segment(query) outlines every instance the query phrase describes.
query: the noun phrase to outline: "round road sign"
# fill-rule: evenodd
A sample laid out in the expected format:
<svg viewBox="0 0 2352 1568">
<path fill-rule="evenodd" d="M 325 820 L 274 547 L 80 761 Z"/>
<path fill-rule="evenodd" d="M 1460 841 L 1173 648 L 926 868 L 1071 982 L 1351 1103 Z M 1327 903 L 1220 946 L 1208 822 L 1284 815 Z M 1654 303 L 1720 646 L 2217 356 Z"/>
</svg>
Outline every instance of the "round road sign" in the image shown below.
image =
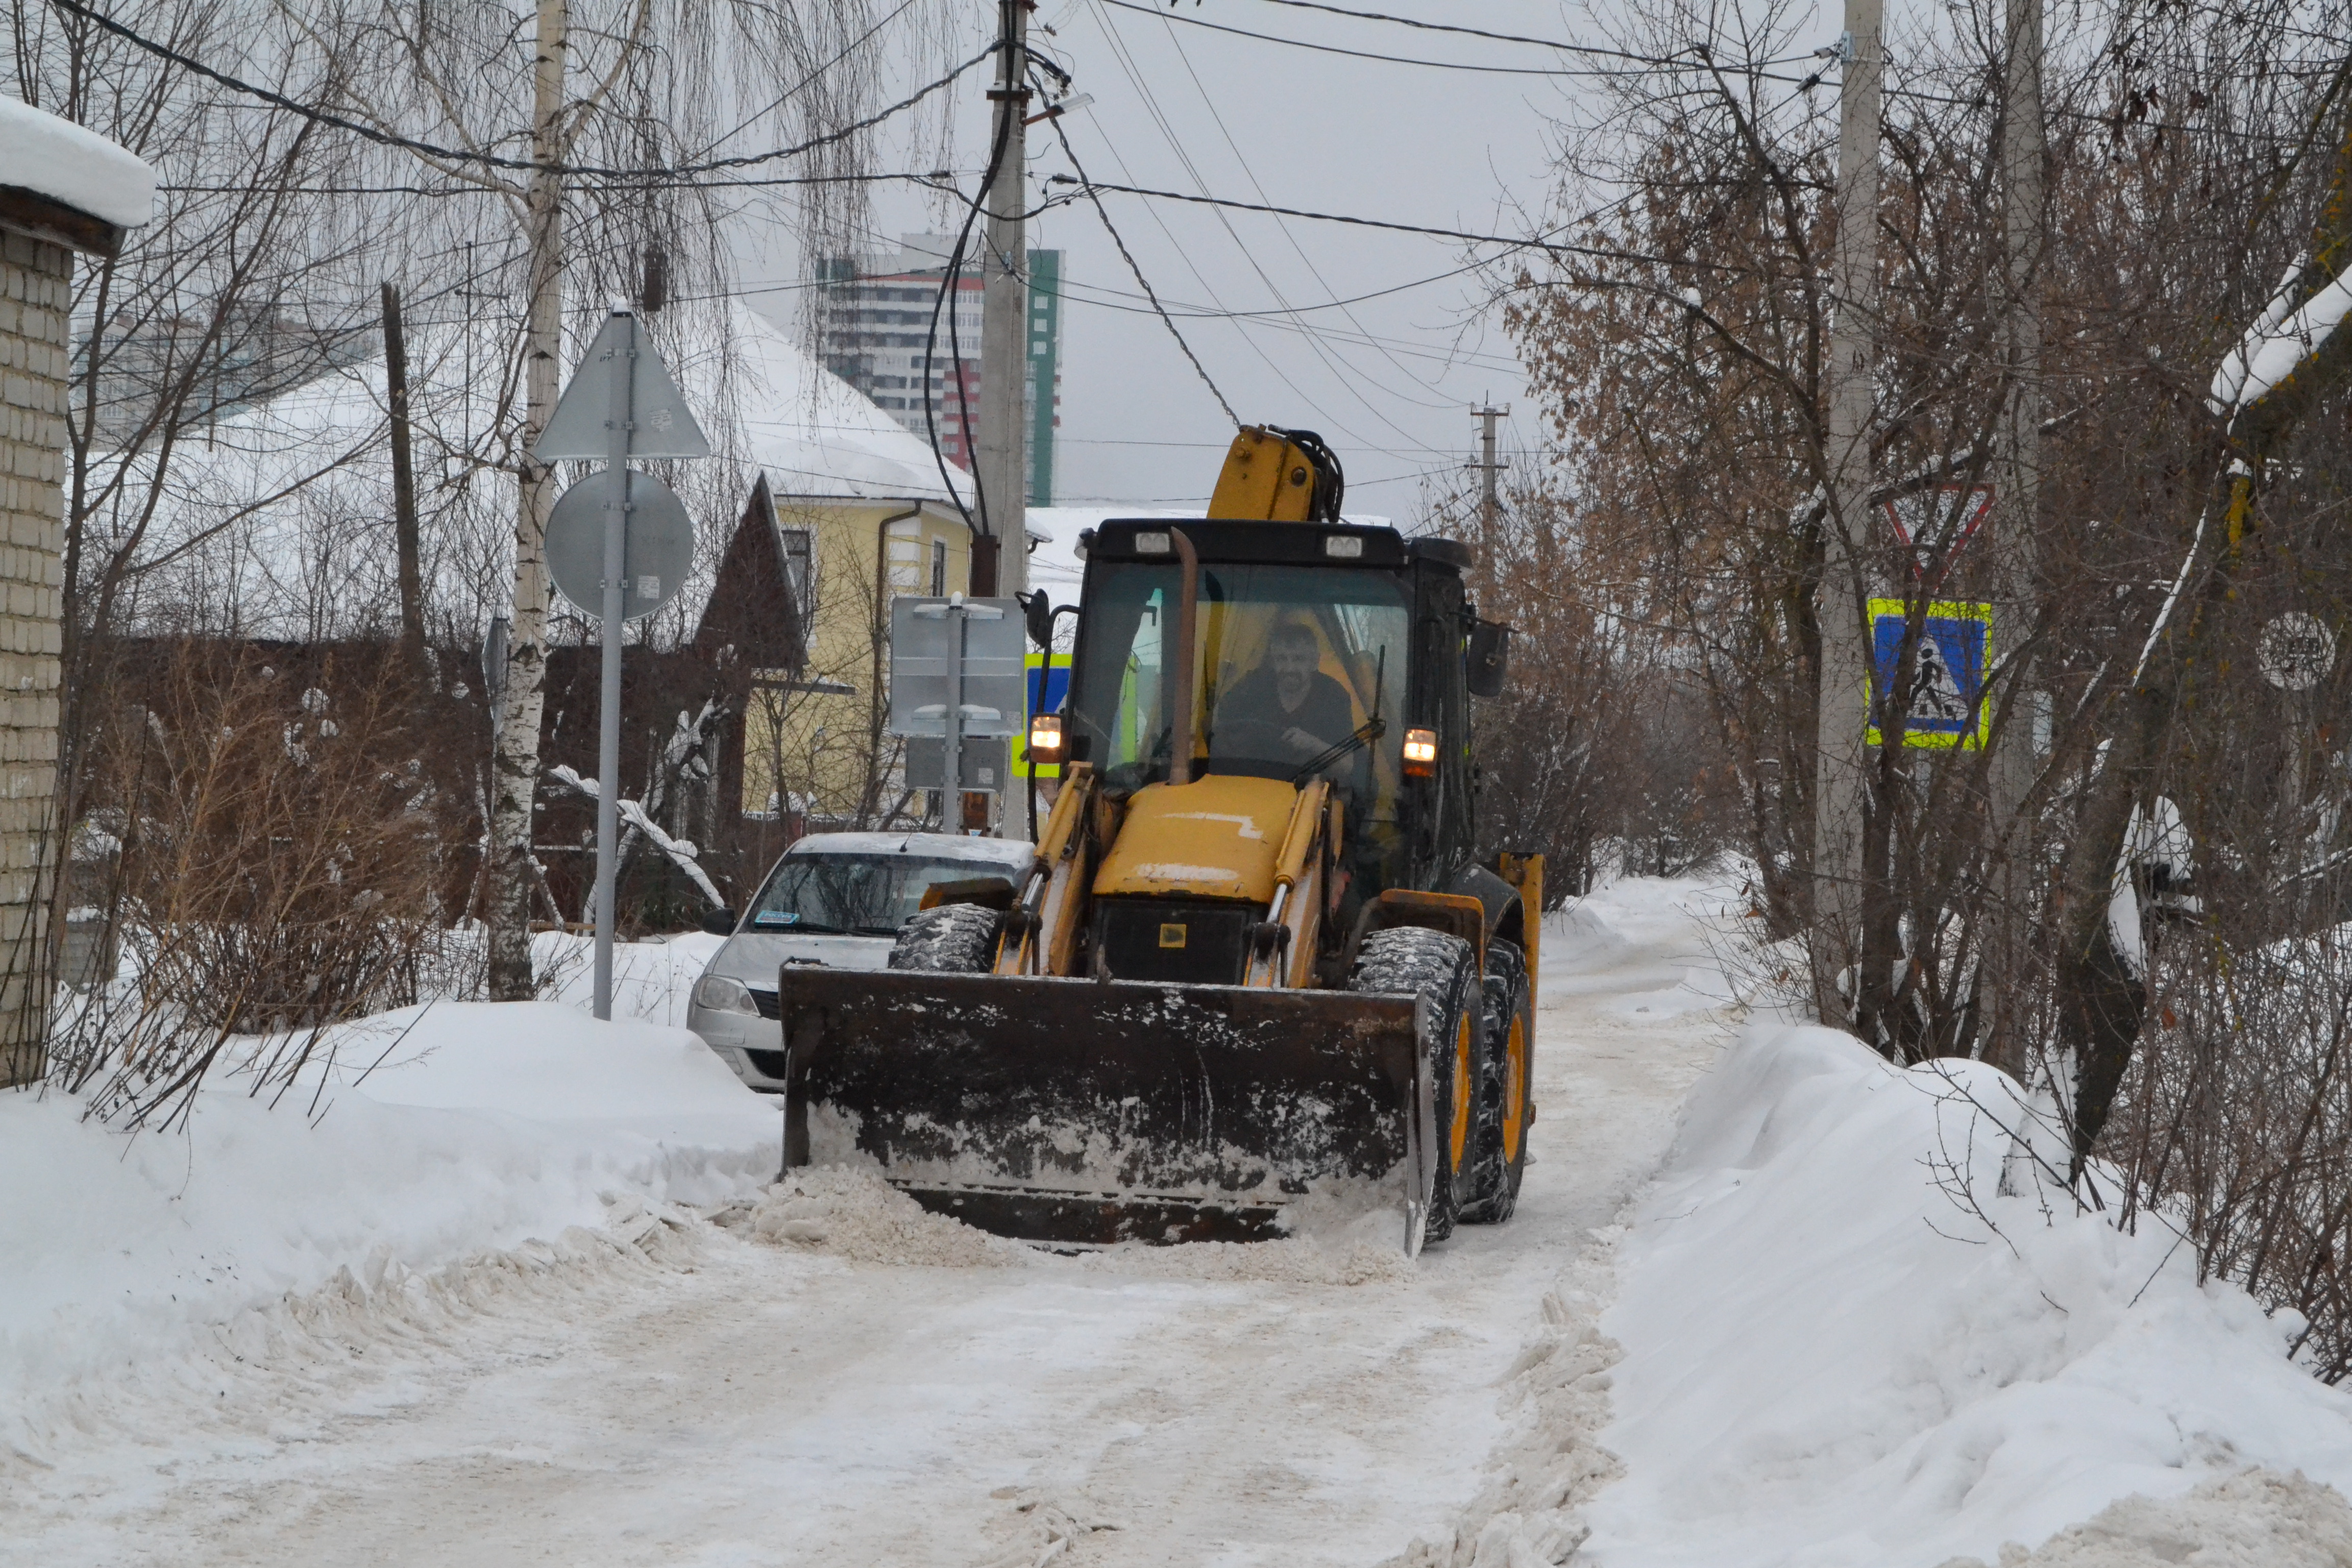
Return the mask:
<svg viewBox="0 0 2352 1568">
<path fill-rule="evenodd" d="M 694 531 L 682 502 L 665 484 L 648 475 L 629 470 L 630 510 L 625 552 L 625 618 L 633 620 L 652 614 L 681 592 L 693 563 Z M 592 617 L 601 617 L 604 608 L 604 549 L 607 507 L 614 489 L 608 469 L 573 485 L 557 500 L 546 530 L 546 554 L 551 578 L 562 595 Z"/>
<path fill-rule="evenodd" d="M 2257 645 L 2258 662 L 2264 679 L 2275 687 L 2289 690 L 2306 690 L 2317 686 L 2332 668 L 2336 653 L 2335 637 L 2326 624 L 2314 616 L 2297 612 L 2275 616 L 2265 625 Z"/>
</svg>

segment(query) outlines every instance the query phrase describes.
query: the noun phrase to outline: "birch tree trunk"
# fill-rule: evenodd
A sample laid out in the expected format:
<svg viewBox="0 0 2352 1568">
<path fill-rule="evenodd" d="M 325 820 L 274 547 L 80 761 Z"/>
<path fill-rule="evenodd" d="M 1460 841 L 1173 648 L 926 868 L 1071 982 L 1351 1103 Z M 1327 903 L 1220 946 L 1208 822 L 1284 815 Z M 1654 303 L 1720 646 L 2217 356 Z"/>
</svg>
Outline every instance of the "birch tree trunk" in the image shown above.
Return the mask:
<svg viewBox="0 0 2352 1568">
<path fill-rule="evenodd" d="M 493 760 L 488 983 L 494 1000 L 528 1000 L 536 994 L 529 931 L 535 799 L 543 703 L 549 589 L 544 533 L 555 495 L 552 471 L 530 455 L 561 391 L 562 246 L 562 129 L 568 22 L 566 0 L 538 0 L 532 153 L 540 166 L 530 178 L 527 202 L 530 299 L 525 350 L 527 405 L 518 470 L 514 590 L 505 681 L 499 694 L 498 731 Z"/>
</svg>

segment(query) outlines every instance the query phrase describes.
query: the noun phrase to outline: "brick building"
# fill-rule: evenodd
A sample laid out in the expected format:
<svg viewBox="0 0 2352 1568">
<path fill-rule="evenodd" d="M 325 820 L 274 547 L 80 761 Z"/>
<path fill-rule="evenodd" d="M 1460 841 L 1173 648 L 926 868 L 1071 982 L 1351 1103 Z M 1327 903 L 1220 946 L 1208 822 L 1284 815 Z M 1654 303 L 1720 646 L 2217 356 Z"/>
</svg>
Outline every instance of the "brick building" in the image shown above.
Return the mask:
<svg viewBox="0 0 2352 1568">
<path fill-rule="evenodd" d="M 0 1085 L 34 1080 L 43 1067 L 50 984 L 47 914 L 58 850 L 55 814 L 64 546 L 64 495 L 73 254 L 115 255 L 127 229 L 148 220 L 153 176 L 142 163 L 113 143 L 13 99 L 0 98 Z"/>
</svg>

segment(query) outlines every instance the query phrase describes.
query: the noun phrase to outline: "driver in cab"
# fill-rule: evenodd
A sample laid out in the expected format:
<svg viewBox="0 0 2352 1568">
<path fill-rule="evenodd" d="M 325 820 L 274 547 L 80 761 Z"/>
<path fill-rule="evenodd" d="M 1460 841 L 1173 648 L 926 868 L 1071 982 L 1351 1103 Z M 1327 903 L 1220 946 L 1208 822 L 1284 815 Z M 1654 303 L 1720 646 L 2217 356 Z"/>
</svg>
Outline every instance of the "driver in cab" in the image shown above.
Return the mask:
<svg viewBox="0 0 2352 1568">
<path fill-rule="evenodd" d="M 1218 752 L 1251 752 L 1303 764 L 1348 739 L 1355 730 L 1350 701 L 1343 686 L 1319 669 L 1321 653 L 1318 637 L 1311 626 L 1293 619 L 1275 627 L 1265 660 L 1228 691 L 1218 704 L 1221 721 Z"/>
</svg>

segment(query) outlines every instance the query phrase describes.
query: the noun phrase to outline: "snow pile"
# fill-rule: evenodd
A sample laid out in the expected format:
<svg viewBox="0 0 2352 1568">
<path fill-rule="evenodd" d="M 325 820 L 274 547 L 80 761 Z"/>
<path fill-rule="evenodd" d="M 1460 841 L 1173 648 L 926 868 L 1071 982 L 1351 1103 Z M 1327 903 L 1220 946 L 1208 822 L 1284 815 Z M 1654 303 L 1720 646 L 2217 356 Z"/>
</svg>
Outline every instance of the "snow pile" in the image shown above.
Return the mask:
<svg viewBox="0 0 2352 1568">
<path fill-rule="evenodd" d="M 2007 1197 L 1998 1190 L 2021 1108 L 2014 1081 L 1984 1064 L 1950 1060 L 1901 1071 L 1835 1030 L 1773 1026 L 1752 1028 L 1691 1096 L 1675 1151 L 1617 1247 L 1613 1292 L 1601 1247 L 1546 1305 L 1546 1326 L 1505 1388 L 1523 1424 L 1452 1544 L 1417 1545 L 1403 1563 L 1508 1568 L 1573 1560 L 1614 1568 L 2121 1568 L 2125 1565 L 2352 1563 L 2352 1516 L 2329 1486 L 2352 1487 L 2352 1398 L 2298 1372 L 2284 1353 L 2293 1329 L 2228 1285 L 2200 1286 L 2188 1247 L 2155 1220 L 2126 1236 L 2042 1183 Z M 1590 1301 L 1616 1300 L 1595 1323 Z"/>
<path fill-rule="evenodd" d="M 2004 1545 L 1997 1568 L 2154 1568 L 2158 1564 L 2182 1564 L 2189 1568 L 2339 1568 L 2352 1561 L 2352 1510 L 2336 1491 L 2302 1478 L 2257 1468 L 2225 1479 L 2205 1482 L 2182 1499 L 2160 1501 L 2138 1496 L 2118 1500 L 2087 1523 L 2064 1530 L 2035 1552 Z M 1954 1559 L 1942 1568 L 1987 1568 L 1979 1559 Z"/>
<path fill-rule="evenodd" d="M 2131 1493 L 2169 1499 L 2252 1463 L 2352 1484 L 2352 1400 L 2298 1372 L 2284 1356 L 2292 1324 L 2268 1319 L 2242 1291 L 2198 1284 L 2189 1251 L 2158 1223 L 2128 1237 L 2047 1192 L 2003 1197 L 1997 1189 L 2019 1102 L 2012 1080 L 1983 1064 L 1953 1061 L 1898 1071 L 1841 1032 L 1755 1029 L 1693 1095 L 1675 1151 L 1623 1247 L 1622 1295 L 1604 1321 L 1625 1352 L 1612 1381 L 1617 1420 L 1603 1436 L 1629 1473 L 1591 1508 L 1592 1556 L 1616 1568 L 1676 1563 L 1934 1565 L 1958 1555 L 1995 1558 L 2004 1542 L 2034 1542 Z"/>
<path fill-rule="evenodd" d="M 826 1253 L 855 1261 L 951 1268 L 1018 1266 L 1037 1260 L 1039 1255 L 1024 1245 L 990 1235 L 929 1211 L 884 1181 L 878 1173 L 841 1166 L 814 1166 L 795 1170 L 765 1189 L 756 1202 L 738 1202 L 710 1214 L 715 1224 L 744 1228 L 760 1240 Z"/>
<path fill-rule="evenodd" d="M 151 220 L 155 183 L 153 173 L 143 161 L 111 141 L 13 97 L 0 96 L 0 184 L 26 189 L 121 227 L 135 227 Z"/>
<path fill-rule="evenodd" d="M 606 1194 L 703 1205 L 743 1190 L 775 1169 L 779 1131 L 775 1110 L 750 1092 L 691 1034 L 651 1026 L 596 1023 L 558 1005 L 444 1005 L 391 1014 L 331 1033 L 310 1080 L 273 1108 L 227 1071 L 199 1094 L 185 1133 L 123 1135 L 81 1119 L 81 1103 L 65 1093 L 0 1095 L 0 1445 L 41 1443 L 38 1406 L 83 1396 L 86 1386 L 204 1346 L 212 1326 L 317 1291 L 347 1269 L 424 1271 L 607 1221 Z"/>
</svg>

